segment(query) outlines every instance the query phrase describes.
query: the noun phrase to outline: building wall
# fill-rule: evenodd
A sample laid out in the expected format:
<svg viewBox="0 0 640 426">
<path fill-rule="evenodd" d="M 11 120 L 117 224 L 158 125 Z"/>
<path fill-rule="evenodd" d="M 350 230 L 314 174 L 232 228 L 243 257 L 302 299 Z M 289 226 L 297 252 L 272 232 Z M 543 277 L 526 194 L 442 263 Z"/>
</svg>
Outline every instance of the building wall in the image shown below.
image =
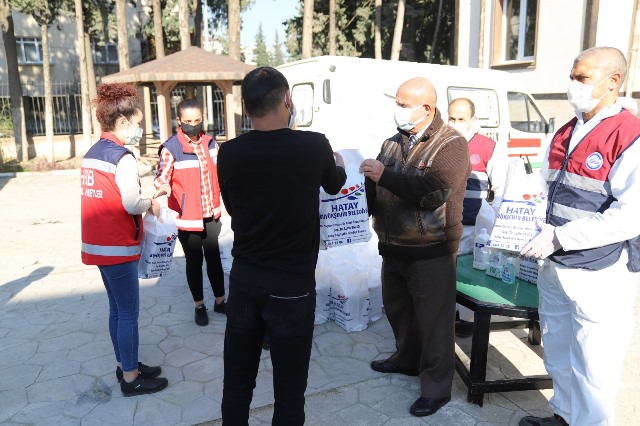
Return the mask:
<svg viewBox="0 0 640 426">
<path fill-rule="evenodd" d="M 51 60 L 52 81 L 66 81 L 79 82 L 79 62 L 76 43 L 76 27 L 75 16 L 70 12 L 65 12 L 49 28 L 49 37 Z M 127 14 L 129 21 L 129 46 L 131 67 L 142 62 L 141 42 L 135 36 L 140 30 L 146 19 L 149 19 L 147 1 L 139 0 L 136 8 L 127 2 Z M 14 29 L 16 38 L 23 37 L 32 37 L 41 38 L 41 32 L 40 28 L 32 16 L 13 11 Z M 23 84 L 42 84 L 42 64 L 19 64 L 20 77 Z M 5 51 L 1 32 L 0 34 L 0 82 L 7 81 L 7 69 Z M 100 76 L 119 71 L 119 64 L 102 65 L 94 64 L 96 75 Z M 1 92 L 0 96 L 9 95 Z M 31 93 L 22 93 L 26 96 Z"/>
</svg>

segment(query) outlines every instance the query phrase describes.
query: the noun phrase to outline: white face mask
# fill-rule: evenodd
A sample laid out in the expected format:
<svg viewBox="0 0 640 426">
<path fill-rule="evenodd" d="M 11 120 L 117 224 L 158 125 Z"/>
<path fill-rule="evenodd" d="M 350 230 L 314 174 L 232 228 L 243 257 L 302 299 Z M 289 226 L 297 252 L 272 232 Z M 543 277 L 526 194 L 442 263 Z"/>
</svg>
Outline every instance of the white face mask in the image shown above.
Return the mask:
<svg viewBox="0 0 640 426">
<path fill-rule="evenodd" d="M 603 97 L 604 97 L 609 93 L 608 91 L 598 98 L 594 99 L 593 96 L 593 89 L 610 77 L 607 76 L 595 85 L 585 84 L 575 80 L 572 80 L 569 86 L 567 94 L 568 94 L 568 100 L 576 112 L 577 111 L 583 113 L 588 113 L 594 110 Z"/>
<path fill-rule="evenodd" d="M 143 130 L 140 126 L 135 126 L 133 133 L 133 135 L 127 135 L 125 138 L 124 144 L 127 145 L 134 145 L 138 143 L 141 139 L 143 135 Z M 133 128 L 133 123 L 132 126 Z"/>
<path fill-rule="evenodd" d="M 396 106 L 395 110 L 394 115 L 395 122 L 399 129 L 403 131 L 407 132 L 413 129 L 414 127 L 425 119 L 426 119 L 427 115 L 422 116 L 421 118 L 414 122 L 411 121 L 411 117 L 415 111 L 423 107 L 423 105 L 420 105 L 412 109 Z"/>
<path fill-rule="evenodd" d="M 448 124 L 455 129 L 464 136 L 467 141 L 471 140 L 469 139 L 475 134 L 469 128 L 469 123 L 465 122 L 456 122 Z"/>
<path fill-rule="evenodd" d="M 291 129 L 293 129 L 295 125 L 295 121 L 297 113 L 297 111 L 295 106 L 296 105 L 292 103 L 291 109 L 289 110 L 290 114 L 288 126 Z"/>
</svg>

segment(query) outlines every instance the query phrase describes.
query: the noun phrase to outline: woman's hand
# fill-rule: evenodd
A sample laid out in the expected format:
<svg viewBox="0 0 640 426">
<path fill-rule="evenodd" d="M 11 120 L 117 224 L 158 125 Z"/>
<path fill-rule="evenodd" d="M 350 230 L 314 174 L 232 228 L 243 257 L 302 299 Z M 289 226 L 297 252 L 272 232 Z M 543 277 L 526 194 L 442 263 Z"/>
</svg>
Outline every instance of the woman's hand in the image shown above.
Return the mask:
<svg viewBox="0 0 640 426">
<path fill-rule="evenodd" d="M 160 216 L 160 209 L 161 207 L 157 200 L 155 198 L 151 198 L 151 206 L 149 207 L 148 212 L 159 218 Z"/>
<path fill-rule="evenodd" d="M 163 195 L 166 195 L 168 198 L 171 194 L 171 189 L 170 185 L 162 185 L 155 193 L 153 196 L 153 200 L 154 199 Z"/>
</svg>

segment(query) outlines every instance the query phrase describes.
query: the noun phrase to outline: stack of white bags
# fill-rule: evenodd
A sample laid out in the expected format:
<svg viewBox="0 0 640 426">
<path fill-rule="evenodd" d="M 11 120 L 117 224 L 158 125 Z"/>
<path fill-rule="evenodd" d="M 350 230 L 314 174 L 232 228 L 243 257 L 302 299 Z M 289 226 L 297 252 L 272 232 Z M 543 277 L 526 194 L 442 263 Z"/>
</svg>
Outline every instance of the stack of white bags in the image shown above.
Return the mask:
<svg viewBox="0 0 640 426">
<path fill-rule="evenodd" d="M 348 332 L 365 330 L 369 323 L 380 319 L 382 315 L 381 258 L 378 253 L 376 236 L 373 232 L 370 241 L 335 247 L 324 250 L 320 250 L 316 270 L 316 299 L 315 324 L 321 324 L 329 320 L 333 320 Z M 233 242 L 233 232 L 230 227 L 230 218 L 224 217 L 219 240 L 220 252 L 225 279 L 225 291 L 228 295 L 229 275 L 233 260 L 231 253 Z"/>
</svg>

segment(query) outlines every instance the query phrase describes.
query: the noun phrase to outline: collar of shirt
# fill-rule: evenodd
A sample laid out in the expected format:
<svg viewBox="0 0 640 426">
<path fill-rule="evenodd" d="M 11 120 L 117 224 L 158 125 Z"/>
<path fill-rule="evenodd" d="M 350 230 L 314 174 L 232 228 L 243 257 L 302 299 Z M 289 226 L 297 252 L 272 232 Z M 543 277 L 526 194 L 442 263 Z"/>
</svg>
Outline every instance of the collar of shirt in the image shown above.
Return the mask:
<svg viewBox="0 0 640 426">
<path fill-rule="evenodd" d="M 617 101 L 613 104 L 603 108 L 593 117 L 586 122 L 582 119 L 582 113 L 578 118 L 577 114 L 577 121 L 572 132 L 569 148 L 570 153 L 580 141 L 603 120 L 607 118 L 615 115 L 621 112 L 623 106 Z"/>
</svg>

